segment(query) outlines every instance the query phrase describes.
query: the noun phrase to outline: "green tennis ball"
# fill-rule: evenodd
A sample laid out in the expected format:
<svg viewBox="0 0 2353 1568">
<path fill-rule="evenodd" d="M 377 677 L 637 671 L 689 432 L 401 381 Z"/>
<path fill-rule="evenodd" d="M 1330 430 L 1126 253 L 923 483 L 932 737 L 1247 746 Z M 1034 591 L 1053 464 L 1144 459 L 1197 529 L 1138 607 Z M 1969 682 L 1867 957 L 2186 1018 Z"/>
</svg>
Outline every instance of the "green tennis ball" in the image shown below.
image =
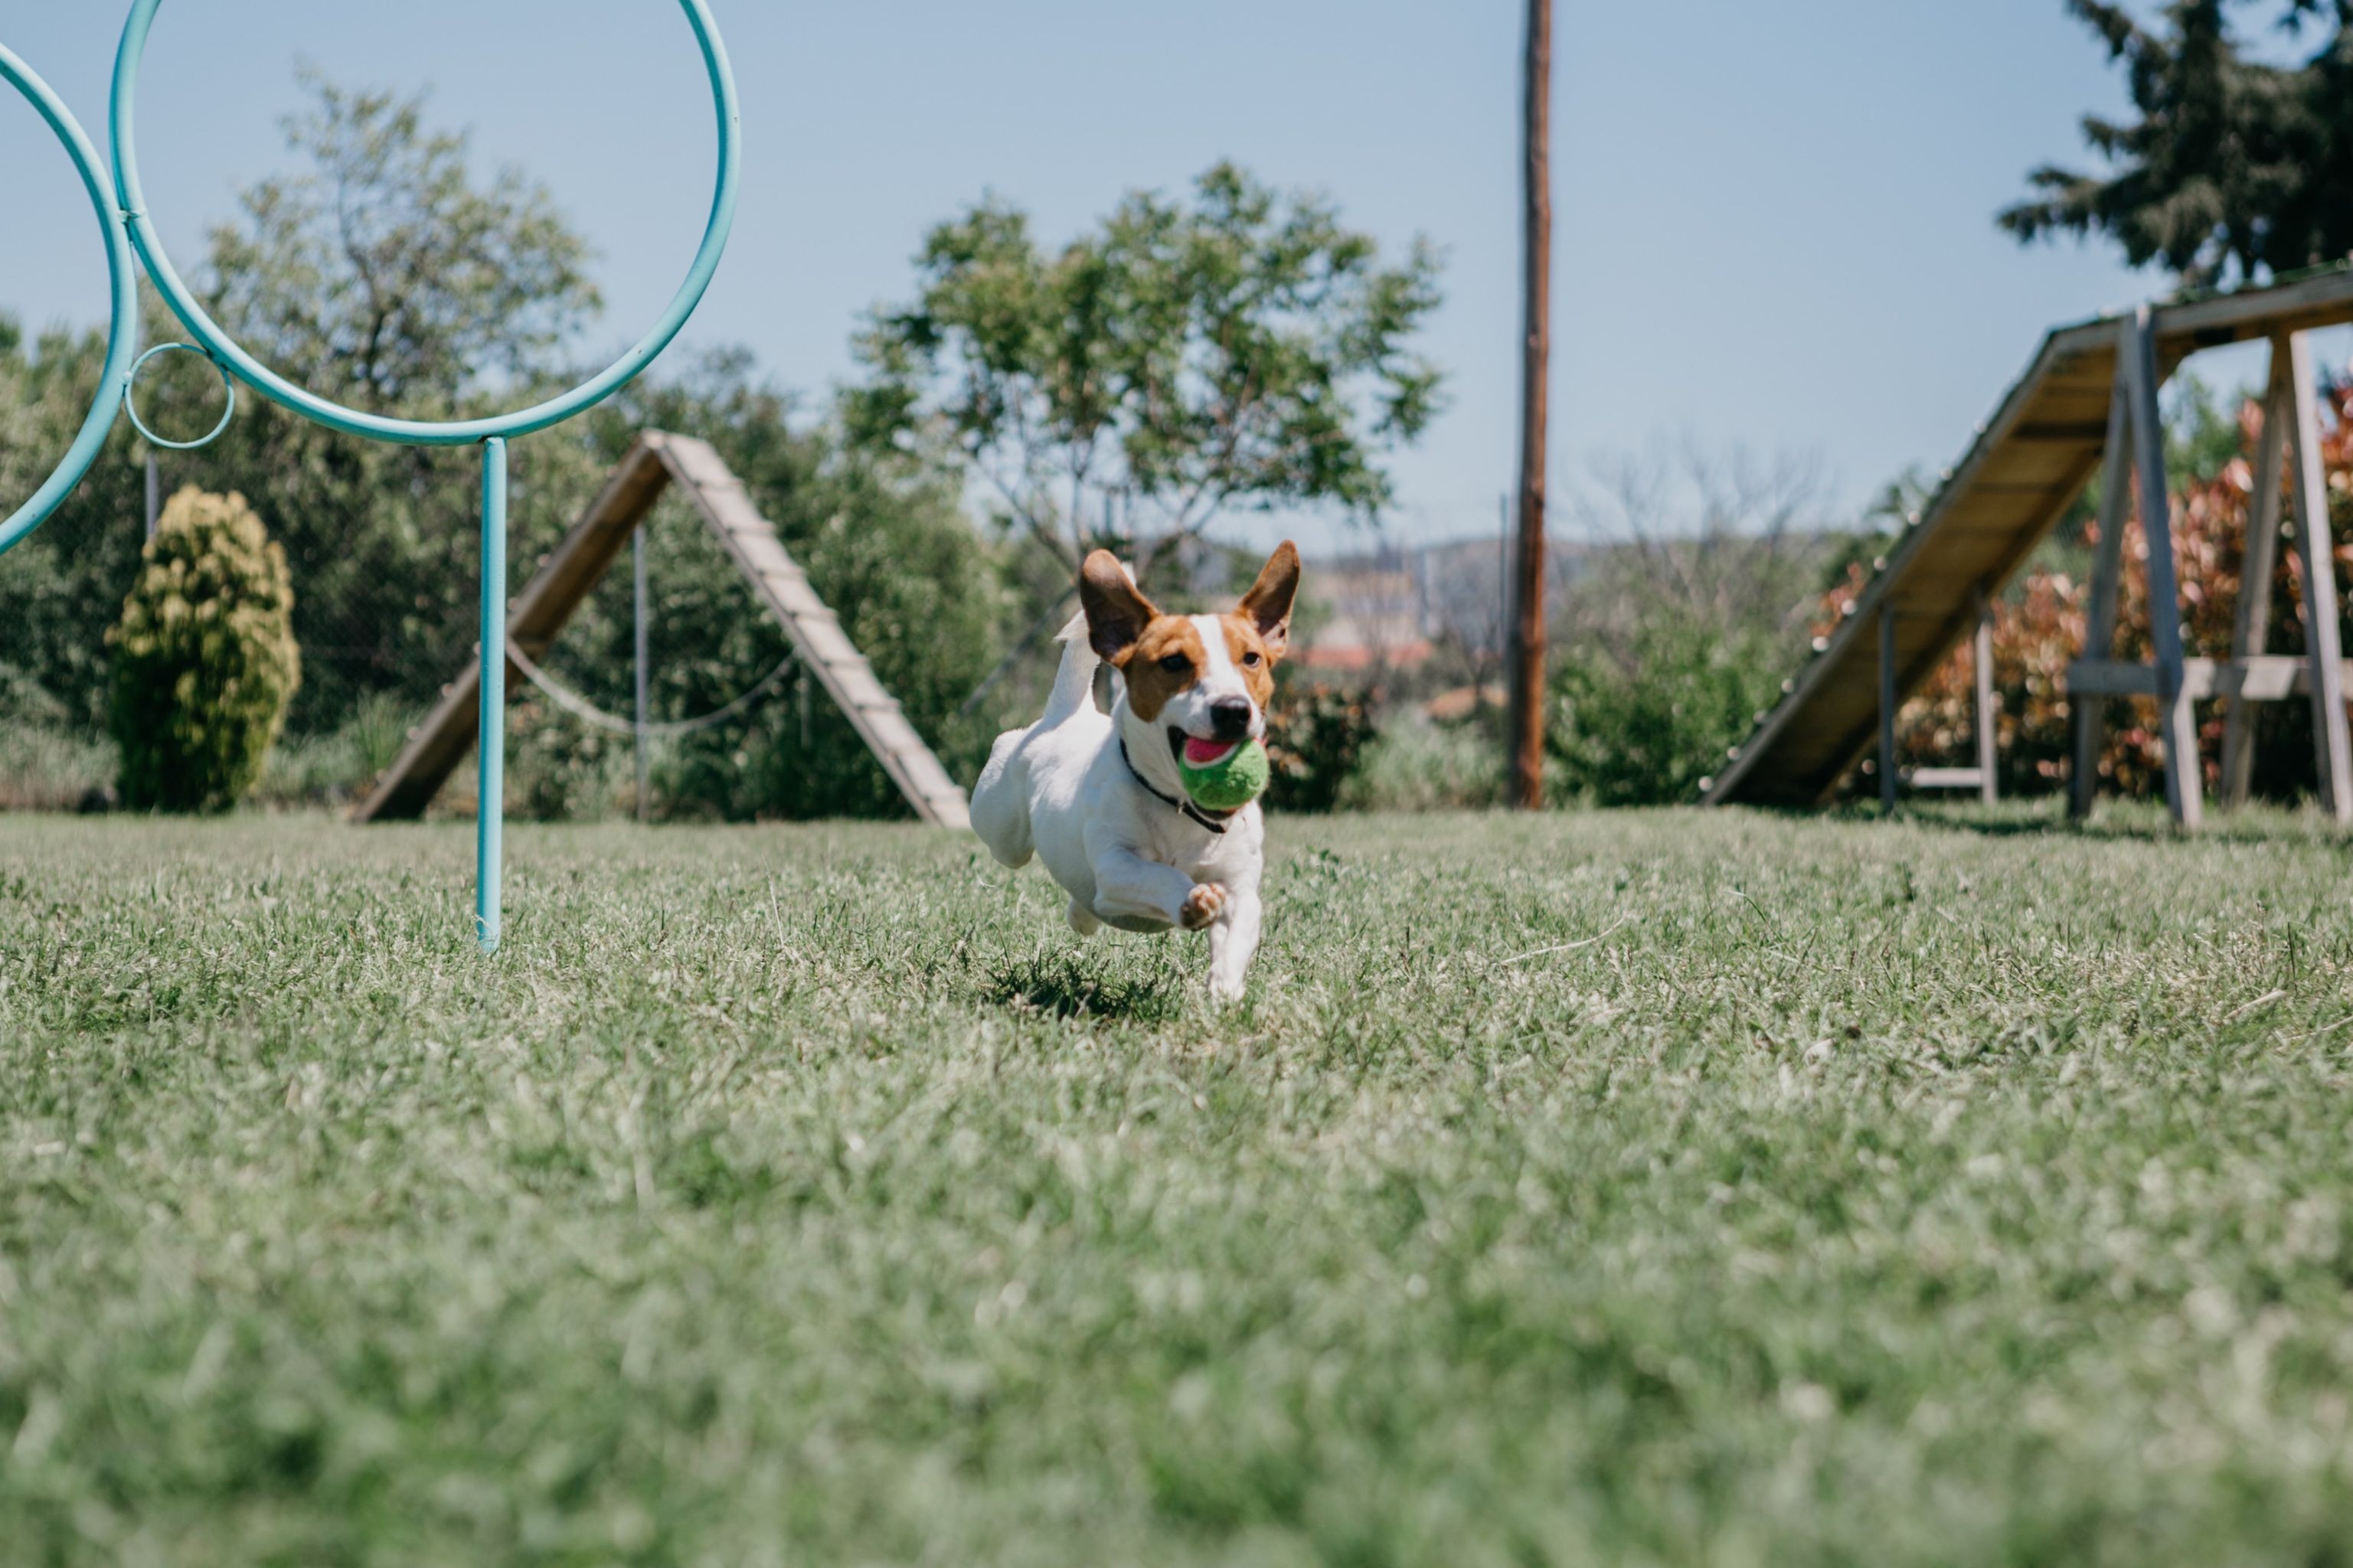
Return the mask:
<svg viewBox="0 0 2353 1568">
<path fill-rule="evenodd" d="M 1180 774 L 1187 795 L 1203 808 L 1219 811 L 1237 809 L 1260 797 L 1271 781 L 1271 763 L 1264 747 L 1254 739 L 1239 745 L 1216 763 L 1199 767 L 1180 757 Z"/>
</svg>

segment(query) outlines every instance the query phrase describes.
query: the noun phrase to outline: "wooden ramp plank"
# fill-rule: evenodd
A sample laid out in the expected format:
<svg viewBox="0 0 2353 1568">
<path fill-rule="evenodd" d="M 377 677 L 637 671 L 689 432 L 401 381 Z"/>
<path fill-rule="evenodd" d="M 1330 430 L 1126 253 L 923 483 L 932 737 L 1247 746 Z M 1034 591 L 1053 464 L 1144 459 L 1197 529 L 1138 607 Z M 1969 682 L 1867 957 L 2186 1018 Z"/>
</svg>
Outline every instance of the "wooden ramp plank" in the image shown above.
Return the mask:
<svg viewBox="0 0 2353 1568">
<path fill-rule="evenodd" d="M 675 481 L 749 579 L 759 598 L 922 819 L 937 826 L 968 826 L 967 800 L 811 586 L 717 451 L 700 439 L 649 431 L 638 437 L 588 509 L 518 596 L 510 614 L 509 637 L 529 659 L 541 658 L 661 493 Z M 352 818 L 361 823 L 418 816 L 475 742 L 479 663 L 470 660 Z M 523 678 L 512 663 L 505 673 L 511 693 Z"/>
<path fill-rule="evenodd" d="M 1882 605 L 1895 604 L 1895 699 L 1899 703 L 1925 683 L 1974 624 L 1972 595 L 1997 590 L 2057 522 L 2101 464 L 2106 430 L 2102 419 L 2117 370 L 2118 320 L 2112 316 L 2052 331 L 1937 495 L 1905 533 L 1845 617 L 1744 744 L 1726 760 L 1704 798 L 1706 804 L 1817 805 L 1826 799 L 1875 737 L 1880 714 L 1877 622 Z M 2161 306 L 2153 311 L 2161 374 L 2200 349 L 2353 321 L 2353 269 L 2338 268 L 2290 282 Z"/>
<path fill-rule="evenodd" d="M 661 444 L 662 458 L 695 508 L 703 515 L 744 569 L 797 649 L 921 817 L 937 826 L 961 829 L 969 826 L 966 798 L 872 672 L 871 667 L 839 626 L 838 616 L 821 603 L 715 450 L 695 437 L 670 437 Z"/>
</svg>

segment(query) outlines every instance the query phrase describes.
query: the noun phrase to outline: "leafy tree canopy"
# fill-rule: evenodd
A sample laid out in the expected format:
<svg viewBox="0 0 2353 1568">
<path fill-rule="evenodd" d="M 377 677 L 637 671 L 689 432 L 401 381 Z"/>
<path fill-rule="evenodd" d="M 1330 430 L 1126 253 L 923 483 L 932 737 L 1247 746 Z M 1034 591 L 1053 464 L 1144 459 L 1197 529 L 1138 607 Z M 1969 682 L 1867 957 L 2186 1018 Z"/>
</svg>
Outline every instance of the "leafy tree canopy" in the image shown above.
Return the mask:
<svg viewBox="0 0 2353 1568">
<path fill-rule="evenodd" d="M 312 105 L 282 122 L 289 147 L 309 163 L 300 174 L 266 179 L 242 195 L 243 223 L 212 231 L 213 305 L 233 334 L 285 374 L 340 400 L 413 414 L 448 406 L 494 372 L 514 379 L 549 371 L 557 353 L 602 306 L 598 292 L 584 273 L 590 247 L 565 220 L 545 188 L 511 167 L 480 183 L 470 174 L 468 134 L 427 128 L 423 97 L 345 89 L 304 67 Z"/>
<path fill-rule="evenodd" d="M 845 418 L 857 439 L 904 447 L 952 439 L 1000 510 L 1046 541 L 1179 536 L 1196 531 L 1220 509 L 1322 501 L 1368 513 L 1391 499 L 1381 456 L 1419 436 L 1439 407 L 1440 373 L 1407 345 L 1439 300 L 1437 256 L 1424 242 L 1394 266 L 1321 198 L 1282 196 L 1227 163 L 1198 179 L 1190 201 L 1132 193 L 1100 227 L 1053 252 L 1039 247 L 1026 214 L 994 198 L 932 231 L 919 254 L 920 292 L 913 304 L 879 312 L 857 346 L 871 375 L 845 396 Z"/>
<path fill-rule="evenodd" d="M 2112 0 L 2064 0 L 2125 69 L 2136 119 L 2084 118 L 2084 139 L 2105 166 L 2091 174 L 2047 164 L 2028 176 L 2035 195 L 1999 215 L 2000 226 L 2025 242 L 2060 233 L 2112 238 L 2136 267 L 2159 263 L 2192 288 L 2229 286 L 2339 259 L 2353 252 L 2353 0 L 2168 0 L 2151 26 Z M 2248 57 L 2232 17 L 2258 11 L 2284 31 L 2301 58 L 2284 66 Z"/>
</svg>

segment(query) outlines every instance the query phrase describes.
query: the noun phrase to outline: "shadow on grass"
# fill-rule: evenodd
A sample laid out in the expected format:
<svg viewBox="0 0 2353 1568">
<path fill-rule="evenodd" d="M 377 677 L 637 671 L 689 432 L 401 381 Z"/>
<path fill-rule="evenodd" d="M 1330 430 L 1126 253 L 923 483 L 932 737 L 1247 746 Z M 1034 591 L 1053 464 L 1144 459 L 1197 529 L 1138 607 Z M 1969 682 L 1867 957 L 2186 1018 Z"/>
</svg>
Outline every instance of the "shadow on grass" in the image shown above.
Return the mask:
<svg viewBox="0 0 2353 1568">
<path fill-rule="evenodd" d="M 988 975 L 985 994 L 998 1005 L 1030 1008 L 1063 1018 L 1084 1016 L 1151 1022 L 1170 1018 L 1181 1011 L 1184 998 L 1176 982 L 1168 975 L 1134 978 L 1105 974 L 1073 952 L 1039 955 L 1002 965 Z"/>
<path fill-rule="evenodd" d="M 2063 817 L 2055 818 L 2023 816 L 1972 816 L 1938 811 L 1900 810 L 1898 819 L 1935 830 L 1992 838 L 2021 837 L 2085 836 L 2084 827 Z M 1879 820 L 1875 811 L 1856 820 Z M 2136 831 L 2131 837 L 2151 837 L 2155 835 Z M 2095 837 L 2121 837 L 2126 835 L 2100 834 Z"/>
<path fill-rule="evenodd" d="M 1899 805 L 1892 823 L 1989 838 L 2072 836 L 2158 837 L 2158 830 L 2137 824 L 2127 829 L 2108 826 L 2094 829 L 2069 819 L 2063 810 L 2054 815 L 2031 809 L 2022 811 L 2008 806 L 1993 808 L 1928 805 L 1907 800 Z M 1842 801 L 1822 808 L 1790 806 L 1762 807 L 1758 810 L 1788 822 L 1816 821 L 1867 827 L 1891 822 L 1877 805 Z"/>
</svg>

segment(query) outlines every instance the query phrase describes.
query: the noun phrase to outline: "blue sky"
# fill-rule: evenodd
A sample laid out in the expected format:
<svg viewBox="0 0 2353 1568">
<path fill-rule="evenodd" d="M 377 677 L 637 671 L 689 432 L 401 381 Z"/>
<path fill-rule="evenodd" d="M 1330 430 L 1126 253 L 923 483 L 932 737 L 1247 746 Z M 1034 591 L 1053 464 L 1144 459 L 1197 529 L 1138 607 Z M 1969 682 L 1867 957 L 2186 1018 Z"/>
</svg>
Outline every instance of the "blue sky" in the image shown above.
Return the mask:
<svg viewBox="0 0 2353 1568">
<path fill-rule="evenodd" d="M 1687 0 L 1676 5 L 1558 0 L 1554 473 L 1572 491 L 1604 465 L 1683 445 L 1818 464 L 1832 507 L 1854 505 L 1908 464 L 1949 463 L 2049 325 L 2126 303 L 2156 289 L 2094 247 L 2017 248 L 1989 221 L 2039 160 L 2078 158 L 2077 116 L 2122 103 L 2116 78 L 2057 0 Z M 747 188 L 733 249 L 686 342 L 748 344 L 777 381 L 818 392 L 850 371 L 845 344 L 862 310 L 904 293 L 923 228 L 991 189 L 1032 209 L 1047 236 L 1069 234 L 1135 186 L 1172 188 L 1227 155 L 1282 185 L 1319 188 L 1389 244 L 1426 234 L 1445 250 L 1448 301 L 1425 346 L 1451 373 L 1451 408 L 1419 449 L 1399 458 L 1398 534 L 1434 538 L 1491 530 L 1515 459 L 1518 0 L 1194 0 L 1179 7 L 1087 0 L 903 0 L 894 5 L 715 0 L 745 99 Z M 480 158 L 527 166 L 596 243 L 609 310 L 596 342 L 618 346 L 658 312 L 691 253 L 708 195 L 713 138 L 699 66 L 684 23 L 664 0 L 404 0 L 397 6 L 292 0 L 178 0 L 163 10 L 142 91 L 142 170 L 165 237 L 185 270 L 240 187 L 283 163 L 277 119 L 295 104 L 298 57 L 350 83 L 433 88 L 437 117 L 475 128 Z M 105 298 L 98 243 L 77 185 L 32 112 L 8 95 L 0 110 L 7 221 L 0 232 L 0 305 L 36 324 L 99 320 Z M 121 3 L 0 0 L 0 35 L 56 86 L 98 139 Z"/>
</svg>

